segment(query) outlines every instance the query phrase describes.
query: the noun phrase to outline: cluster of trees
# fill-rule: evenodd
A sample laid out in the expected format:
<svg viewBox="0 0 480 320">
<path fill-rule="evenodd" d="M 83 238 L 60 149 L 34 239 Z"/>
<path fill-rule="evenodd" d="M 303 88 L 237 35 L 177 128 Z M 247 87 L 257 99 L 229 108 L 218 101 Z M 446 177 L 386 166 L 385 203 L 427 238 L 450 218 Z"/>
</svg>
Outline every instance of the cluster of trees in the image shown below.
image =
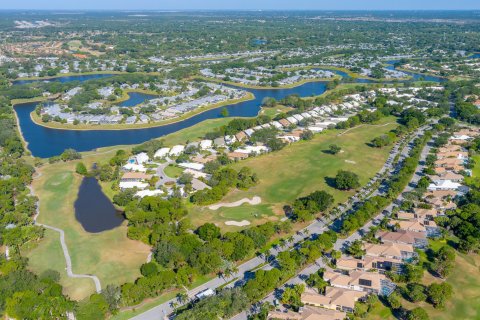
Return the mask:
<svg viewBox="0 0 480 320">
<path fill-rule="evenodd" d="M 196 229 L 195 233 L 191 233 L 192 226 L 186 217 L 187 211 L 182 199 L 173 197 L 165 200 L 158 197 L 146 197 L 140 200 L 135 198 L 125 206 L 125 214 L 129 221 L 128 234 L 130 238 L 142 241 L 153 246 L 154 260 L 150 263 L 143 266 L 141 270 L 143 277 L 138 279 L 133 283 L 126 283 L 121 288 L 121 300 L 123 305 L 132 305 L 140 302 L 147 297 L 155 296 L 168 289 L 191 284 L 198 276 L 215 273 L 225 275 L 232 274 L 234 267 L 233 262 L 243 260 L 264 246 L 274 235 L 291 231 L 290 221 L 275 223 L 270 222 L 259 226 L 249 228 L 239 232 L 230 232 L 222 234 L 219 228 L 212 223 L 208 223 Z"/>
<path fill-rule="evenodd" d="M 1 192 L 0 201 L 0 246 L 8 247 L 8 252 L 0 254 L 0 314 L 7 314 L 9 318 L 24 319 L 39 319 L 66 318 L 67 313 L 74 311 L 75 303 L 62 295 L 62 287 L 58 283 L 60 277 L 58 272 L 49 270 L 38 277 L 28 270 L 27 260 L 21 256 L 20 252 L 24 245 L 30 245 L 43 237 L 44 228 L 33 224 L 33 218 L 36 213 L 38 199 L 31 195 L 27 186 L 31 184 L 34 168 L 21 158 L 25 151 L 17 134 L 12 108 L 9 101 L 0 96 L 0 188 Z"/>
<path fill-rule="evenodd" d="M 61 161 L 67 162 L 65 161 L 77 160 L 82 158 L 81 154 L 73 149 L 67 149 L 58 156 L 54 156 L 49 158 L 49 163 L 53 163 Z"/>
<path fill-rule="evenodd" d="M 399 172 L 390 179 L 388 186 L 387 196 L 376 196 L 371 198 L 364 202 L 362 206 L 355 212 L 347 217 L 343 222 L 341 230 L 342 234 L 349 234 L 363 225 L 376 214 L 390 203 L 391 199 L 395 199 L 404 189 L 410 180 L 416 169 L 421 152 L 424 146 L 431 137 L 431 133 L 427 133 L 421 138 L 419 138 L 414 141 L 414 146 L 410 152 L 408 157 L 404 160 L 403 165 Z"/>
<path fill-rule="evenodd" d="M 195 192 L 190 198 L 191 202 L 201 205 L 207 205 L 221 200 L 228 192 L 232 188 L 236 188 L 246 190 L 258 183 L 258 178 L 256 174 L 252 172 L 250 168 L 246 167 L 241 168 L 238 172 L 232 168 L 226 168 L 225 167 L 214 171 L 211 178 L 208 183 L 211 187 L 209 190 L 208 188 Z"/>
<path fill-rule="evenodd" d="M 62 295 L 62 287 L 58 283 L 60 276 L 58 272 L 51 270 L 45 271 L 42 275 L 38 276 L 27 270 L 27 265 L 26 260 L 16 255 L 7 260 L 3 257 L 0 258 L 0 312 L 5 312 L 10 318 L 21 319 L 38 319 L 67 318 L 67 313 L 74 311 L 75 303 Z"/>
<path fill-rule="evenodd" d="M 270 117 L 266 115 L 259 115 L 258 117 L 245 119 L 246 118 L 237 118 L 232 120 L 225 125 L 211 132 L 206 133 L 205 138 L 214 140 L 213 139 L 227 135 L 234 135 L 239 132 L 260 125 L 262 125 L 271 121 Z"/>
<path fill-rule="evenodd" d="M 333 246 L 337 239 L 337 234 L 330 230 L 312 240 L 307 240 L 294 250 L 281 252 L 277 257 L 278 265 L 279 266 L 267 271 L 263 270 L 259 270 L 255 272 L 254 278 L 248 280 L 246 284 L 239 289 L 246 297 L 249 305 L 258 301 L 266 295 L 295 274 L 300 269 L 313 262 L 324 254 L 332 252 Z M 232 305 L 237 302 L 225 299 L 222 302 L 217 304 L 215 310 L 216 314 L 226 314 L 228 310 L 232 310 Z M 196 306 L 193 308 L 180 313 L 181 319 L 195 318 L 195 314 L 197 310 Z M 296 304 L 296 297 L 302 288 L 294 288 L 288 298 L 289 303 Z M 246 308 L 236 310 L 236 314 L 241 310 Z"/>
<path fill-rule="evenodd" d="M 299 198 L 295 200 L 292 206 L 292 219 L 295 221 L 299 221 L 303 222 L 312 220 L 316 214 L 326 210 L 333 204 L 334 200 L 333 196 L 328 193 L 324 191 L 315 191 L 307 196 Z"/>
<path fill-rule="evenodd" d="M 371 112 L 365 110 L 360 112 L 356 115 L 350 117 L 345 121 L 339 122 L 336 126 L 337 129 L 345 129 L 354 127 L 362 123 L 373 123 L 388 115 L 389 115 L 389 113 L 385 114 L 378 110 Z"/>
<path fill-rule="evenodd" d="M 335 178 L 335 186 L 337 189 L 344 190 L 348 190 L 355 189 L 360 187 L 360 184 L 358 175 L 352 172 L 349 171 L 339 170 Z"/>
<path fill-rule="evenodd" d="M 371 145 L 374 147 L 378 148 L 382 148 L 386 146 L 390 145 L 395 141 L 396 137 L 395 133 L 391 132 L 387 134 L 385 134 L 375 138 L 371 141 Z"/>
<path fill-rule="evenodd" d="M 459 238 L 459 250 L 466 252 L 477 252 L 480 248 L 480 191 L 477 186 L 472 184 L 470 187 L 470 191 L 460 200 L 457 210 L 450 210 L 446 212 L 446 217 L 440 217 L 436 219 L 439 225 L 440 225 L 452 231 L 455 236 Z"/>
<path fill-rule="evenodd" d="M 272 151 L 276 151 L 281 149 L 287 144 L 276 138 L 278 131 L 276 128 L 265 128 L 256 131 L 253 133 L 250 139 L 253 142 L 260 142 L 264 144 L 266 146 Z"/>
</svg>

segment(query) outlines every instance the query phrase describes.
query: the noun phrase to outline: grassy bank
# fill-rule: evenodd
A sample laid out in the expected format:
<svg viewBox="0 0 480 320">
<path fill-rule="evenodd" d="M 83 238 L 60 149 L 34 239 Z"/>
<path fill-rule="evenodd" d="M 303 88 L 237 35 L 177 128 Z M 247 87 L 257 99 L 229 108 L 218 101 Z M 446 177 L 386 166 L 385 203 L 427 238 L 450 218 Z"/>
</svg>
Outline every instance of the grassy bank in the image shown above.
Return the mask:
<svg viewBox="0 0 480 320">
<path fill-rule="evenodd" d="M 289 89 L 297 87 L 310 82 L 324 82 L 331 81 L 342 77 L 339 76 L 332 78 L 326 78 L 308 79 L 302 80 L 298 82 L 292 84 L 274 87 L 272 86 L 260 86 L 244 84 L 230 81 L 226 81 L 219 79 L 200 76 L 196 76 L 192 79 L 204 80 L 205 81 L 220 83 L 248 89 L 266 90 L 285 89 Z"/>
</svg>

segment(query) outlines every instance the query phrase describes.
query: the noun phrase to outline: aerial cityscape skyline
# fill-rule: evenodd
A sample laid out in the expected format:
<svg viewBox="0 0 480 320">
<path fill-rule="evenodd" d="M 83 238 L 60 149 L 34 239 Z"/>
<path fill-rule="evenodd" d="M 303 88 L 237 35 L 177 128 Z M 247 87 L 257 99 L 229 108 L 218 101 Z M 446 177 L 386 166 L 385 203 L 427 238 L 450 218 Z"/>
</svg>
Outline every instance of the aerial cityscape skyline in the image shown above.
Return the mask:
<svg viewBox="0 0 480 320">
<path fill-rule="evenodd" d="M 437 320 L 480 319 L 480 151 L 480 0 L 339 0 L 82 0 L 0 0 L 0 281 L 0 319 L 151 320 Z"/>
<path fill-rule="evenodd" d="M 388 1 L 368 0 L 362 1 L 348 0 L 337 2 L 322 0 L 317 1 L 309 0 L 300 0 L 295 2 L 284 0 L 273 0 L 255 1 L 251 0 L 239 1 L 231 1 L 209 0 L 204 1 L 186 0 L 179 1 L 165 0 L 159 1 L 141 0 L 133 2 L 131 1 L 123 1 L 105 0 L 99 1 L 87 0 L 79 2 L 55 0 L 45 0 L 41 1 L 29 0 L 20 0 L 7 3 L 0 4 L 0 9 L 41 10 L 213 10 L 325 10 L 475 10 L 480 9 L 480 2 L 473 0 L 465 0 L 452 2 L 447 0 L 435 0 L 415 1 L 411 0 L 401 1 Z"/>
</svg>

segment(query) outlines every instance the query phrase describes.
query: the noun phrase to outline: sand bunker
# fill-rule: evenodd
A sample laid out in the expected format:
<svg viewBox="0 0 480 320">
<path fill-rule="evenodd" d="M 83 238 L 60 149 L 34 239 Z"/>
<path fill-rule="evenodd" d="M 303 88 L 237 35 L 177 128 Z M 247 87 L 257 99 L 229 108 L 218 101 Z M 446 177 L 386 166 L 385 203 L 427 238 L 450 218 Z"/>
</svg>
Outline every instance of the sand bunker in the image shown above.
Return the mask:
<svg viewBox="0 0 480 320">
<path fill-rule="evenodd" d="M 254 196 L 252 199 L 244 198 L 240 200 L 230 203 L 220 203 L 207 207 L 211 210 L 216 210 L 222 207 L 236 207 L 241 205 L 245 203 L 247 203 L 251 205 L 256 205 L 261 203 L 261 198 L 257 196 Z"/>
<path fill-rule="evenodd" d="M 246 220 L 243 220 L 239 222 L 237 221 L 227 221 L 226 220 L 225 225 L 232 226 L 236 226 L 241 227 L 250 225 L 250 222 Z"/>
</svg>

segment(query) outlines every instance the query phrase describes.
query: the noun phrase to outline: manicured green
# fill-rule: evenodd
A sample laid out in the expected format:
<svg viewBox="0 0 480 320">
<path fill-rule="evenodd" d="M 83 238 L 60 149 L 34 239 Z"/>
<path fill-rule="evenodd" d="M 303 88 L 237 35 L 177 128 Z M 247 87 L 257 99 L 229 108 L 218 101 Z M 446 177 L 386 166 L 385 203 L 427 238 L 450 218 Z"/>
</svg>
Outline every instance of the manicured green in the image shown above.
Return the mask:
<svg viewBox="0 0 480 320">
<path fill-rule="evenodd" d="M 259 184 L 246 191 L 235 190 L 229 193 L 221 202 L 231 202 L 256 196 L 262 197 L 262 204 L 257 206 L 245 205 L 235 208 L 221 208 L 217 210 L 210 210 L 206 207 L 193 207 L 190 216 L 195 225 L 207 222 L 224 222 L 230 220 L 248 220 L 254 224 L 262 223 L 267 220 L 277 220 L 284 217 L 283 206 L 292 203 L 297 197 L 306 195 L 317 190 L 325 190 L 333 195 L 336 203 L 344 202 L 354 191 L 341 191 L 336 189 L 331 185 L 331 181 L 339 170 L 348 170 L 358 174 L 362 186 L 375 175 L 382 166 L 388 156 L 389 148 L 381 149 L 370 147 L 366 144 L 379 134 L 388 132 L 397 126 L 396 118 L 390 117 L 381 120 L 379 124 L 359 126 L 341 135 L 342 131 L 333 130 L 317 135 L 310 141 L 301 141 L 293 144 L 279 151 L 241 161 L 232 166 L 238 170 L 244 166 L 250 167 L 259 176 Z M 328 152 L 329 145 L 333 143 L 339 145 L 343 151 L 334 156 Z M 261 212 L 260 219 L 251 216 L 251 212 L 255 210 Z"/>
<path fill-rule="evenodd" d="M 165 174 L 170 177 L 173 178 L 177 178 L 181 175 L 184 170 L 184 169 L 181 168 L 172 164 L 170 165 L 168 165 L 164 170 Z"/>
</svg>

